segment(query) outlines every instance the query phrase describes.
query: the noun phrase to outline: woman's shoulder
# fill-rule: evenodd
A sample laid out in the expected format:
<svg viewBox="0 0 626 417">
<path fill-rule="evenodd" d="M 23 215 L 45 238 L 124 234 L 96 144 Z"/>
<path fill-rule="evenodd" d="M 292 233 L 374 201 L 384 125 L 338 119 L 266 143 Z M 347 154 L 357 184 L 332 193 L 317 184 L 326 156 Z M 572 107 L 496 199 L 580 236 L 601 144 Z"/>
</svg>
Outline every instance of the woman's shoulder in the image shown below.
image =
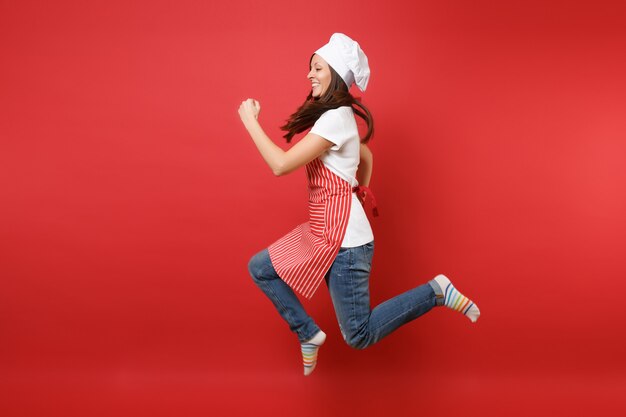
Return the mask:
<svg viewBox="0 0 626 417">
<path fill-rule="evenodd" d="M 332 124 L 336 125 L 338 124 L 343 126 L 347 124 L 354 119 L 354 115 L 353 110 L 351 106 L 342 106 L 332 109 L 326 110 L 317 120 L 316 124 Z"/>
<path fill-rule="evenodd" d="M 311 128 L 311 132 L 319 134 L 325 138 L 324 134 L 320 134 L 320 132 L 325 133 L 339 129 L 346 132 L 354 130 L 356 125 L 353 111 L 351 106 L 341 106 L 336 108 L 327 110 L 320 116 Z"/>
<path fill-rule="evenodd" d="M 332 110 L 340 112 L 342 111 L 345 112 L 352 112 L 353 110 L 351 106 L 349 105 L 345 105 L 347 106 L 341 106 L 337 108 L 333 109 Z"/>
<path fill-rule="evenodd" d="M 348 105 L 349 106 L 342 106 L 332 109 L 327 110 L 319 117 L 325 116 L 327 117 L 335 115 L 336 116 L 349 116 L 353 115 L 353 111 L 352 107 Z"/>
</svg>

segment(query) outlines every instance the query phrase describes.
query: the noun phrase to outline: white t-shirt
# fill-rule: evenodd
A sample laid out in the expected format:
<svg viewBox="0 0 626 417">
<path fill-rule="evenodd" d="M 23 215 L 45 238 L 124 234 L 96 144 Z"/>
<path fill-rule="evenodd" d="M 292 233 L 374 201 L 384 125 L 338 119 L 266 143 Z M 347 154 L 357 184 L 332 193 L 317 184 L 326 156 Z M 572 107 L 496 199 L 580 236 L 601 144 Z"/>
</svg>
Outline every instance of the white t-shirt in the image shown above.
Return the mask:
<svg viewBox="0 0 626 417">
<path fill-rule="evenodd" d="M 348 105 L 324 112 L 309 131 L 330 141 L 335 144 L 320 157 L 321 160 L 328 169 L 350 183 L 353 187 L 359 185 L 355 175 L 360 161 L 360 140 L 353 109 Z M 371 242 L 374 238 L 370 224 L 362 205 L 358 199 L 355 192 L 353 192 L 350 214 L 346 232 L 341 247 L 355 247 Z"/>
</svg>

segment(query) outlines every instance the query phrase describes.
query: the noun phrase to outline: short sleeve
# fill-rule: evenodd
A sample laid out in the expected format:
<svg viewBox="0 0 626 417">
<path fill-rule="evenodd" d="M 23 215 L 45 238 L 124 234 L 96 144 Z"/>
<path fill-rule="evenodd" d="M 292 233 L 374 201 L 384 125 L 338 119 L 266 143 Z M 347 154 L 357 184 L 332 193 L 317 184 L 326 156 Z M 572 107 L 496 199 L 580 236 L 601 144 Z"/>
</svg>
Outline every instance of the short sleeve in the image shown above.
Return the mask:
<svg viewBox="0 0 626 417">
<path fill-rule="evenodd" d="M 329 110 L 322 114 L 315 123 L 310 132 L 318 135 L 336 144 L 331 149 L 337 150 L 343 146 L 353 135 L 353 132 L 346 128 L 346 123 L 344 114 L 340 108 Z"/>
</svg>

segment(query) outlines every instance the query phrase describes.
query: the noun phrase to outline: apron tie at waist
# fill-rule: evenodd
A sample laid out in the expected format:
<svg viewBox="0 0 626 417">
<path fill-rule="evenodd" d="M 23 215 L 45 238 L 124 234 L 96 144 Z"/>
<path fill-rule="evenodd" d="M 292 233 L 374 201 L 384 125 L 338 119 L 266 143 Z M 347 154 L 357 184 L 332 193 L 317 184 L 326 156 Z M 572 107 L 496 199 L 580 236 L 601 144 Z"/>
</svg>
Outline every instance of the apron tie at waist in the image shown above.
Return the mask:
<svg viewBox="0 0 626 417">
<path fill-rule="evenodd" d="M 362 196 L 363 202 L 364 203 L 367 195 L 369 195 L 372 201 L 373 213 L 374 217 L 378 217 L 379 215 L 378 210 L 376 205 L 376 201 L 373 193 L 368 187 L 359 185 L 352 188 L 352 192 L 357 192 L 357 195 Z"/>
</svg>

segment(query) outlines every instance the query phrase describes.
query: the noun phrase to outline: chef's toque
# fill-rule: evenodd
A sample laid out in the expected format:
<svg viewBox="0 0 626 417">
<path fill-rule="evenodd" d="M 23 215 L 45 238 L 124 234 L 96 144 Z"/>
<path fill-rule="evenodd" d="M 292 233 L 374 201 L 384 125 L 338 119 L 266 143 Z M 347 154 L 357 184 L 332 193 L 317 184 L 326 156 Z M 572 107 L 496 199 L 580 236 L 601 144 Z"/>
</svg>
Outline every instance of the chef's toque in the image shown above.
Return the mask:
<svg viewBox="0 0 626 417">
<path fill-rule="evenodd" d="M 341 77 L 349 88 L 354 82 L 360 90 L 364 92 L 367 86 L 370 75 L 370 70 L 367 57 L 362 50 L 358 43 L 343 33 L 334 33 L 327 44 L 320 48 L 315 53 L 321 56 Z"/>
</svg>

